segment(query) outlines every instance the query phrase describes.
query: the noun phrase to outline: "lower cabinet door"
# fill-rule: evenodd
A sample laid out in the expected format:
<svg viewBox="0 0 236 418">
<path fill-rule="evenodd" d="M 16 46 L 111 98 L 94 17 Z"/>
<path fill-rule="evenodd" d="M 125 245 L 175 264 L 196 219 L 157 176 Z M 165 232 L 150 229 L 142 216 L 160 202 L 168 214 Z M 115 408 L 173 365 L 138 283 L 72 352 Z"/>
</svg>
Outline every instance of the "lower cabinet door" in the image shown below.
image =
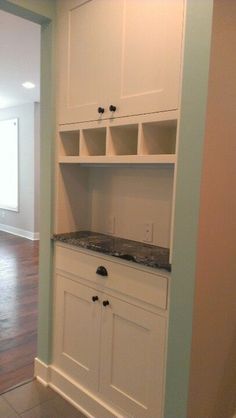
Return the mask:
<svg viewBox="0 0 236 418">
<path fill-rule="evenodd" d="M 97 291 L 62 276 L 57 275 L 56 280 L 56 305 L 54 328 L 55 332 L 54 339 L 54 365 L 60 368 L 71 377 L 93 390 L 98 390 L 99 355 L 100 325 L 101 314 L 100 295 Z"/>
<path fill-rule="evenodd" d="M 104 307 L 102 303 L 101 350 L 100 391 L 105 398 L 125 411 L 130 415 L 136 418 L 161 418 L 163 414 L 164 378 L 166 320 L 162 317 L 130 304 L 115 298 L 103 295 L 103 299 L 110 302 Z"/>
</svg>

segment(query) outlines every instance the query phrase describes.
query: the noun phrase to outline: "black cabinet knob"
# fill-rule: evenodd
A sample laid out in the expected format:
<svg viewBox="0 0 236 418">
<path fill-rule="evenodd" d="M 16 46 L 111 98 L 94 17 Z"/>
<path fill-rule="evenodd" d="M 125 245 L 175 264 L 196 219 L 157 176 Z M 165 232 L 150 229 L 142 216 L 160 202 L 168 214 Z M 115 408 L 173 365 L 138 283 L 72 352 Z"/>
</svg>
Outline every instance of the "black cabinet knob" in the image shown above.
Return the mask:
<svg viewBox="0 0 236 418">
<path fill-rule="evenodd" d="M 102 302 L 104 307 L 108 306 L 110 304 L 108 300 L 105 300 Z"/>
<path fill-rule="evenodd" d="M 98 296 L 97 295 L 92 297 L 92 301 L 95 302 L 99 300 Z"/>
<path fill-rule="evenodd" d="M 103 114 L 105 111 L 106 110 L 102 107 L 98 107 L 98 109 L 97 109 L 99 114 Z"/>
<path fill-rule="evenodd" d="M 108 276 L 108 273 L 105 267 L 103 266 L 99 266 L 96 271 L 96 274 L 103 276 Z"/>
<path fill-rule="evenodd" d="M 111 112 L 115 112 L 116 110 L 116 106 L 112 105 L 110 105 L 109 109 Z"/>
</svg>

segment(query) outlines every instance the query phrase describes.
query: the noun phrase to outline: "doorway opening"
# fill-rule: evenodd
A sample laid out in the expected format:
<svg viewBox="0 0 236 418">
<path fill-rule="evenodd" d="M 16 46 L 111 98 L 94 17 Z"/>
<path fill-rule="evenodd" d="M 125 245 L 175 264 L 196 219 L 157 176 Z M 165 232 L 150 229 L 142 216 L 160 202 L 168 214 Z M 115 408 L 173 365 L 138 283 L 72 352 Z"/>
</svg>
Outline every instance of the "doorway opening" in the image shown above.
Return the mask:
<svg viewBox="0 0 236 418">
<path fill-rule="evenodd" d="M 0 193 L 0 393 L 34 377 L 34 359 L 37 354 L 37 319 L 39 240 L 39 213 L 40 133 L 40 25 L 1 10 L 0 11 L 0 47 L 1 57 L 0 80 L 0 144 L 1 154 L 0 158 L 1 168 Z"/>
</svg>

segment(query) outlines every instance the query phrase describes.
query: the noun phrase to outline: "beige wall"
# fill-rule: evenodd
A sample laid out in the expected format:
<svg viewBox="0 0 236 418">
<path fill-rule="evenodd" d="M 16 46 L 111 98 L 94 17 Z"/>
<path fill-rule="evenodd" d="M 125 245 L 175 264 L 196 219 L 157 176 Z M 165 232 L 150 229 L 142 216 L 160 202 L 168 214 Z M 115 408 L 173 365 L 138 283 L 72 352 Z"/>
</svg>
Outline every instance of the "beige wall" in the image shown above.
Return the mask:
<svg viewBox="0 0 236 418">
<path fill-rule="evenodd" d="M 213 30 L 208 105 L 201 193 L 201 200 L 195 301 L 193 331 L 188 418 L 225 418 L 232 417 L 236 407 L 236 0 L 214 0 Z"/>
</svg>

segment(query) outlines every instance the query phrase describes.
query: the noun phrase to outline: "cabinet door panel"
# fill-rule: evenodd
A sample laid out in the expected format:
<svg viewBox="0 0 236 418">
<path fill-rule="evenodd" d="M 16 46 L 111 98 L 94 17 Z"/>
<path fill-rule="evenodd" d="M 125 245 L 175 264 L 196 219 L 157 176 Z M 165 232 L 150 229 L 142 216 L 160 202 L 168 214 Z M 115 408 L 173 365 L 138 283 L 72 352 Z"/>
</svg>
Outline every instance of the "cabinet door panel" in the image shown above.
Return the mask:
<svg viewBox="0 0 236 418">
<path fill-rule="evenodd" d="M 117 46 L 120 47 L 116 40 L 120 38 L 120 32 L 122 21 L 122 9 L 120 6 L 120 0 L 114 2 L 114 0 L 91 0 L 87 1 L 77 0 L 59 0 L 59 63 L 60 67 L 59 71 L 61 75 L 59 82 L 60 92 L 59 96 L 60 100 L 60 123 L 66 123 L 95 120 L 100 118 L 97 111 L 98 107 L 104 107 L 106 111 L 103 116 L 107 116 L 108 93 L 112 96 L 114 95 L 112 91 L 116 77 L 113 71 L 118 70 L 117 65 L 117 60 L 113 58 L 119 56 L 117 52 Z"/>
<path fill-rule="evenodd" d="M 94 120 L 104 118 L 116 117 L 177 109 L 179 92 L 184 4 L 184 0 L 58 0 L 58 15 L 59 83 L 60 123 L 69 123 Z M 96 110 L 100 106 L 105 108 L 105 112 L 100 118 Z M 117 109 L 113 114 L 108 110 L 111 104 L 116 105 Z"/>
<path fill-rule="evenodd" d="M 183 0 L 144 0 L 125 0 L 123 6 L 123 24 L 121 40 L 122 44 L 121 50 L 122 54 L 120 59 L 121 65 L 120 77 L 118 85 L 120 89 L 118 93 L 118 112 L 120 116 L 153 112 L 167 110 L 177 109 L 178 105 L 180 78 L 182 34 L 183 18 Z"/>
<path fill-rule="evenodd" d="M 99 293 L 90 288 L 81 285 L 61 276 L 57 276 L 56 313 L 55 320 L 54 363 L 61 368 L 72 377 L 79 380 L 84 385 L 97 390 L 98 380 L 99 345 L 100 331 L 100 320 L 101 310 L 99 302 L 92 302 L 92 296 Z"/>
<path fill-rule="evenodd" d="M 164 362 L 165 328 L 166 326 L 165 319 L 156 315 L 114 298 L 108 298 L 110 301 L 110 305 L 102 309 L 101 368 L 100 389 L 104 396 L 115 404 L 129 413 L 133 416 L 140 418 L 161 418 L 162 414 L 162 407 L 164 380 Z"/>
<path fill-rule="evenodd" d="M 68 68 L 68 102 L 71 107 L 79 107 L 97 105 L 97 101 L 99 97 L 99 79 L 96 77 L 104 71 L 104 63 L 100 58 L 102 53 L 101 46 L 101 31 L 100 27 L 102 22 L 102 15 L 99 11 L 99 3 L 89 1 L 71 10 L 69 16 L 69 38 L 68 59 L 69 63 Z"/>
</svg>

